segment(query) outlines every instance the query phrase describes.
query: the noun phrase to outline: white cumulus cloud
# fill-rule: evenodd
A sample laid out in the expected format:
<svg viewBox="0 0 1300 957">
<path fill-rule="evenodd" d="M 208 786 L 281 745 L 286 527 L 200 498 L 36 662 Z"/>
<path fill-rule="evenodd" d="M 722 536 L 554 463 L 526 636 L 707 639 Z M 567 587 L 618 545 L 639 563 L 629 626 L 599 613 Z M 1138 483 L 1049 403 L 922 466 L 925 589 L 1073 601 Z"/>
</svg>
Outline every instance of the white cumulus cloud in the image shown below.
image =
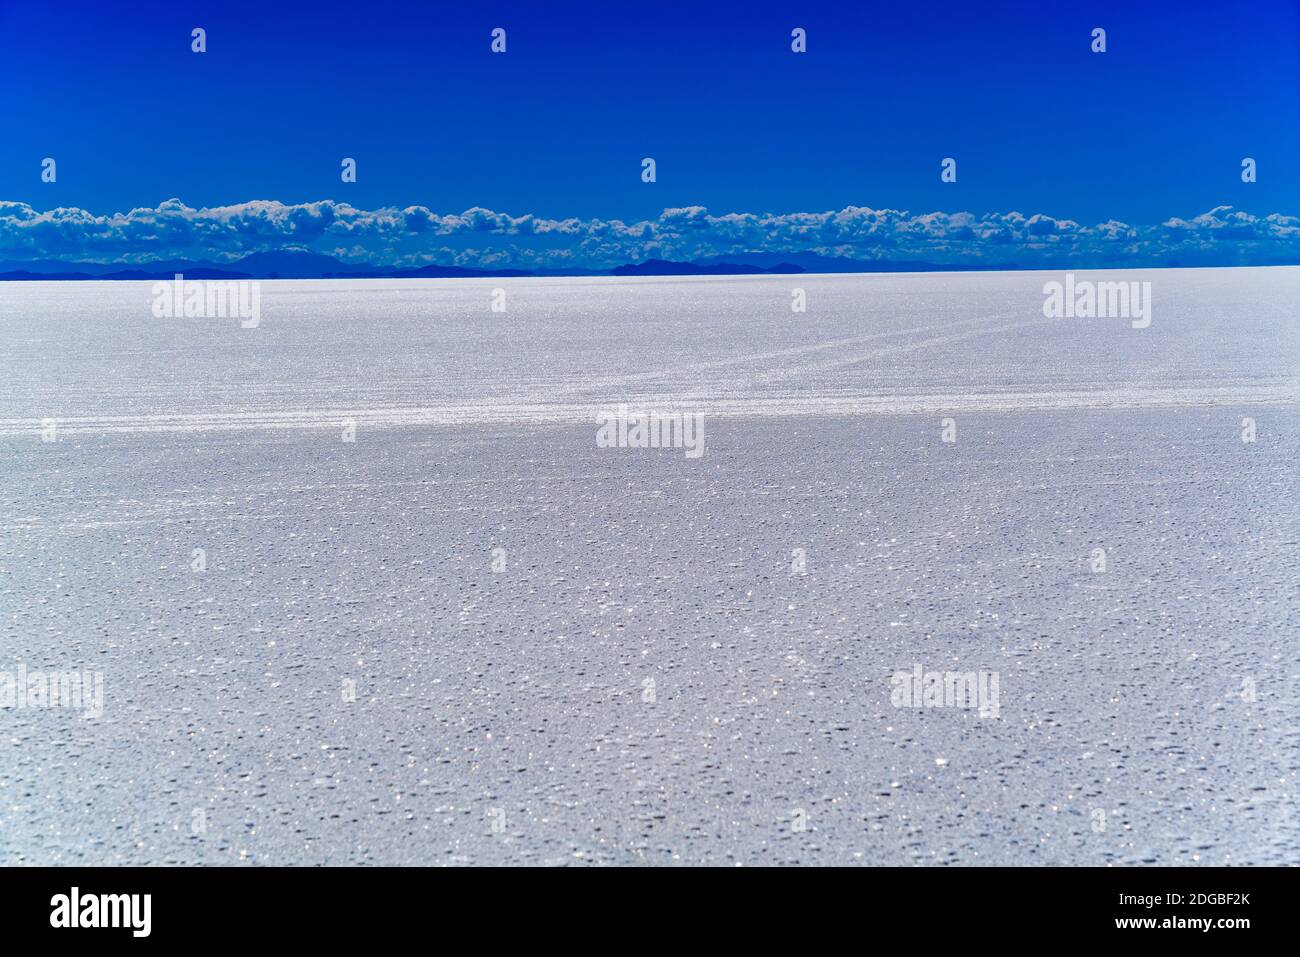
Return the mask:
<svg viewBox="0 0 1300 957">
<path fill-rule="evenodd" d="M 1259 216 L 1224 205 L 1188 219 L 1172 217 L 1156 225 L 1138 226 L 1112 220 L 1091 226 L 1046 214 L 942 212 L 919 213 L 854 206 L 822 212 L 712 214 L 702 205 L 666 209 L 653 219 L 634 221 L 571 218 L 558 220 L 474 208 L 444 215 L 422 206 L 365 210 L 331 199 L 293 205 L 263 199 L 227 206 L 195 208 L 171 198 L 154 207 L 102 215 L 66 206 L 40 212 L 26 203 L 0 201 L 0 259 L 140 263 L 163 259 L 231 261 L 253 252 L 300 248 L 374 266 L 410 266 L 431 263 L 529 268 L 550 267 L 603 268 L 652 258 L 686 260 L 753 253 L 786 254 L 808 253 L 873 261 L 918 261 L 956 265 L 1136 265 L 1300 261 L 1300 218 L 1277 213 Z"/>
</svg>

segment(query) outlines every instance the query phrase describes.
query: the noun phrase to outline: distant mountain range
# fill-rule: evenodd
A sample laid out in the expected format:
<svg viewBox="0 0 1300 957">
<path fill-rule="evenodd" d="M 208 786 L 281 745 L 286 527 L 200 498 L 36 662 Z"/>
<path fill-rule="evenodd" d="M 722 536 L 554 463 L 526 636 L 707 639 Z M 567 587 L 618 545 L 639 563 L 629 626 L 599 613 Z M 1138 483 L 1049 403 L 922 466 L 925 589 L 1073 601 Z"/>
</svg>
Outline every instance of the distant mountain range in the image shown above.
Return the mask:
<svg viewBox="0 0 1300 957">
<path fill-rule="evenodd" d="M 141 264 L 115 264 L 51 261 L 0 261 L 0 281 L 81 280 L 171 280 L 178 273 L 195 280 L 362 278 L 482 278 L 542 276 L 710 276 L 770 274 L 909 272 L 1124 268 L 1125 264 L 1081 262 L 1018 264 L 1014 262 L 979 264 L 947 264 L 913 261 L 865 261 L 803 253 L 735 253 L 682 263 L 657 259 L 605 269 L 486 269 L 440 265 L 404 268 L 349 264 L 328 255 L 298 250 L 253 253 L 229 264 L 200 260 L 164 260 Z M 1165 263 L 1144 263 L 1131 265 L 1176 267 L 1183 264 L 1173 261 Z M 1279 260 L 1275 265 L 1298 264 L 1290 260 Z"/>
<path fill-rule="evenodd" d="M 804 272 L 803 267 L 785 262 L 766 264 L 750 262 L 672 262 L 654 259 L 638 264 L 629 264 L 609 269 L 488 269 L 443 265 L 403 268 L 350 264 L 327 255 L 296 250 L 254 253 L 232 262 L 168 260 L 142 264 L 112 264 L 52 261 L 14 262 L 0 261 L 0 280 L 170 280 L 179 272 L 189 279 L 241 280 L 250 279 L 383 278 L 470 278 L 548 276 L 579 276 L 732 275 Z"/>
</svg>

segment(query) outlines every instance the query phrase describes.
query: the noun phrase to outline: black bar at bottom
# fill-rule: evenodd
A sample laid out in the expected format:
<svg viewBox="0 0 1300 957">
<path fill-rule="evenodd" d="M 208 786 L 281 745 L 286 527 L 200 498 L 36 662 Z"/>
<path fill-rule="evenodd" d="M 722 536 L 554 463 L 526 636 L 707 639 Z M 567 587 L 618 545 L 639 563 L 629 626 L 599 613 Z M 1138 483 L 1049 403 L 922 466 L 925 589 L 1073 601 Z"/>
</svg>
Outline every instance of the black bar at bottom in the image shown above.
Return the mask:
<svg viewBox="0 0 1300 957">
<path fill-rule="evenodd" d="M 1034 934 L 1039 940 L 1165 942 L 1196 938 L 1222 946 L 1292 937 L 1295 871 L 1284 869 L 830 869 L 823 871 L 732 870 L 711 872 L 540 875 L 535 870 L 399 868 L 6 868 L 0 872 L 0 906 L 7 945 L 34 938 L 48 944 L 109 941 L 222 944 L 360 946 L 429 932 L 432 926 L 482 935 L 485 942 L 520 934 L 534 943 L 622 941 L 675 938 L 680 944 L 686 927 L 702 922 L 710 931 L 764 934 L 776 928 L 847 932 L 860 941 L 911 929 L 940 946 L 1013 940 Z"/>
</svg>

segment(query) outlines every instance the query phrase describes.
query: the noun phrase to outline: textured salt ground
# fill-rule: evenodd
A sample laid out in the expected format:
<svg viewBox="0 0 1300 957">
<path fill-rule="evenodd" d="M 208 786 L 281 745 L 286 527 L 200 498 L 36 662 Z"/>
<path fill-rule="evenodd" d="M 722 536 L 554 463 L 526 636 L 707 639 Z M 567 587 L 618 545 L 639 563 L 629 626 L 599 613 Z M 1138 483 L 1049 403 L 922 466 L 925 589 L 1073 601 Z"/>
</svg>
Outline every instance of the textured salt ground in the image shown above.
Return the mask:
<svg viewBox="0 0 1300 957">
<path fill-rule="evenodd" d="M 292 281 L 263 283 L 261 325 L 245 331 L 236 320 L 160 320 L 151 316 L 151 283 L 5 283 L 0 303 L 0 437 L 32 437 L 49 417 L 68 435 L 126 431 L 237 431 L 334 428 L 349 418 L 368 428 L 470 423 L 591 422 L 595 411 L 616 402 L 756 417 L 997 411 L 1066 408 L 1300 403 L 1300 268 L 1079 272 L 1096 281 L 1151 281 L 1154 318 L 1148 329 L 1133 329 L 1125 319 L 1048 321 L 1042 314 L 1044 281 L 1061 277 L 1050 273 L 762 277 L 620 280 L 607 278 L 467 281 Z M 805 289 L 809 312 L 791 314 L 791 289 Z M 506 314 L 488 311 L 493 288 L 506 290 Z"/>
<path fill-rule="evenodd" d="M 0 300 L 0 660 L 5 668 L 93 668 L 105 672 L 105 716 L 93 721 L 54 711 L 0 711 L 0 862 L 33 863 L 1299 863 L 1297 669 L 1297 269 L 1115 273 L 1156 283 L 1153 327 L 1041 319 L 1041 275 L 488 283 L 265 283 L 262 327 L 212 322 L 160 324 L 148 315 L 148 284 L 9 284 Z M 621 401 L 706 410 L 705 455 L 595 448 L 591 410 Z M 919 663 L 929 670 L 998 670 L 1002 714 L 892 708 L 888 677 Z M 493 286 L 507 287 L 510 312 L 495 318 L 485 308 Z M 957 411 L 958 443 L 940 442 L 939 415 Z M 810 313 L 790 316 L 789 288 L 808 288 Z M 45 417 L 60 422 L 61 443 L 37 441 Z M 807 575 L 791 575 L 791 549 L 807 549 Z M 359 422 L 356 443 L 338 441 L 344 417 Z M 1239 441 L 1245 416 L 1257 420 L 1259 442 Z M 1088 558 L 1105 547 L 1109 570 L 1094 575 Z M 490 571 L 494 546 L 507 549 L 506 571 Z M 209 569 L 191 572 L 191 550 L 202 547 Z M 194 810 L 206 812 L 206 834 L 191 833 Z"/>
<path fill-rule="evenodd" d="M 301 435 L 109 436 L 61 444 L 7 463 L 22 500 L 4 502 L 3 587 L 5 656 L 35 663 L 80 663 L 106 672 L 106 715 L 96 722 L 32 710 L 6 713 L 0 841 L 6 863 L 699 862 L 722 863 L 1297 863 L 1295 527 L 1295 413 L 1257 410 L 1261 441 L 1238 441 L 1239 409 L 965 417 L 957 445 L 943 445 L 931 419 L 710 422 L 706 457 L 595 449 L 590 428 L 383 431 L 349 444 Z M 903 711 L 889 705 L 889 675 L 912 668 L 1000 671 L 1000 718 L 951 709 Z M 1094 575 L 1087 560 L 1094 546 L 1107 549 L 1109 571 Z M 791 549 L 807 549 L 807 575 L 791 575 Z M 190 571 L 192 548 L 207 549 L 207 573 Z M 206 811 L 208 833 L 190 834 L 193 809 Z M 507 549 L 506 571 L 491 572 L 492 547 Z M 1242 677 L 1256 681 L 1257 701 L 1241 700 Z M 492 809 L 505 811 L 506 833 L 492 833 Z M 355 679 L 359 699 L 342 701 L 343 679 Z M 792 830 L 795 808 L 807 812 L 808 831 Z M 656 702 L 643 702 L 644 679 L 655 679 Z"/>
</svg>

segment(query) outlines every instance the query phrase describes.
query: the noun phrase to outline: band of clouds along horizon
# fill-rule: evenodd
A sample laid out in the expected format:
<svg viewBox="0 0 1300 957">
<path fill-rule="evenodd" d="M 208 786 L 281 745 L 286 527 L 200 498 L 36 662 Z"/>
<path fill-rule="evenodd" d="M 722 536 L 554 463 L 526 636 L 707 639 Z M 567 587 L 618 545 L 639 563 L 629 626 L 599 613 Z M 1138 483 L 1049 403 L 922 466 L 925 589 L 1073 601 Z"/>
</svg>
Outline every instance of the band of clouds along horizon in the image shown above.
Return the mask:
<svg viewBox="0 0 1300 957">
<path fill-rule="evenodd" d="M 397 266 L 435 263 L 466 266 L 605 267 L 654 258 L 684 260 L 750 253 L 805 253 L 859 260 L 925 261 L 940 264 L 1088 261 L 1104 260 L 1115 265 L 1162 265 L 1171 260 L 1246 265 L 1300 258 L 1300 217 L 1276 213 L 1260 216 L 1224 204 L 1190 218 L 1175 216 L 1155 225 L 1134 225 L 1113 220 L 1091 226 L 1045 214 L 942 212 L 923 213 L 855 206 L 820 212 L 712 214 L 703 206 L 665 208 L 657 218 L 628 222 L 617 219 L 548 218 L 473 207 L 460 213 L 440 214 L 420 205 L 365 210 L 334 199 L 288 205 L 271 199 L 196 209 L 173 197 L 157 206 L 101 215 L 73 206 L 40 211 L 23 202 L 0 201 L 0 259 L 140 263 L 180 257 L 228 262 L 253 252 L 299 249 L 332 255 L 347 263 Z"/>
</svg>

